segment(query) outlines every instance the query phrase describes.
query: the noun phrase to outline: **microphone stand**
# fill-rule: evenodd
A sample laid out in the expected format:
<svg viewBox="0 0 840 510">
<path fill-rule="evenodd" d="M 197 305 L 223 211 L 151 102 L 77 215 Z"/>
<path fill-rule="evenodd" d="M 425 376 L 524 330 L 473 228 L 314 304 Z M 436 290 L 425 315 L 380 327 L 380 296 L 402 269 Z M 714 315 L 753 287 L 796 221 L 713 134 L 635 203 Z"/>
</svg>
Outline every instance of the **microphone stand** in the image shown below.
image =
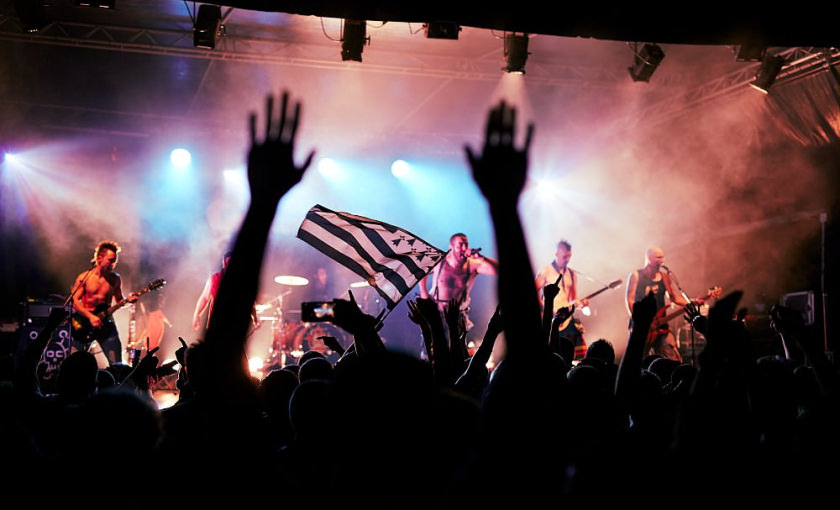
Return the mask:
<svg viewBox="0 0 840 510">
<path fill-rule="evenodd" d="M 691 300 L 682 288 L 677 277 L 668 267 L 662 266 L 666 271 L 672 278 L 676 285 L 681 295 L 687 302 L 691 302 Z M 690 333 L 690 348 L 692 360 L 692 366 L 696 366 L 695 332 L 693 324 L 691 324 Z"/>
<path fill-rule="evenodd" d="M 90 276 L 92 274 L 92 270 L 96 267 L 96 262 L 92 261 L 90 267 L 82 280 L 76 285 L 72 288 L 71 292 L 61 307 L 66 308 L 71 303 L 75 294 L 82 286 Z M 71 306 L 71 314 L 73 313 L 73 309 Z M 70 314 L 68 314 L 68 320 L 70 320 Z M 71 338 L 72 336 L 72 327 L 71 329 Z"/>
</svg>

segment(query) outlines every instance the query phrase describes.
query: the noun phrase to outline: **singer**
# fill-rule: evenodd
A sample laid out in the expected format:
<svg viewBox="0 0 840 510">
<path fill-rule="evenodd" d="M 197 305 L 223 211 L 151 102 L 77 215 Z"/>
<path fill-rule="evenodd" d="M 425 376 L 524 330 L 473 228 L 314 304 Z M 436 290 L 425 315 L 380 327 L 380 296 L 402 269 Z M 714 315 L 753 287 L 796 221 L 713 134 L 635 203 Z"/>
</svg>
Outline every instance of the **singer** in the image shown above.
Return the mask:
<svg viewBox="0 0 840 510">
<path fill-rule="evenodd" d="M 478 275 L 498 275 L 498 261 L 480 254 L 481 248 L 470 250 L 467 236 L 463 233 L 457 233 L 450 236 L 449 250 L 443 260 L 434 268 L 430 274 L 420 280 L 419 284 L 420 296 L 425 299 L 433 298 L 442 312 L 447 303 L 452 299 L 457 299 L 461 301 L 461 310 L 467 332 L 474 326 L 469 317 L 471 290 Z M 429 278 L 433 279 L 431 289 L 427 289 L 427 282 Z"/>
<path fill-rule="evenodd" d="M 666 296 L 671 303 L 683 307 L 689 303 L 680 293 L 676 292 L 672 279 L 666 266 L 664 266 L 665 254 L 661 247 L 655 246 L 647 249 L 645 255 L 645 265 L 629 274 L 627 281 L 625 302 L 628 313 L 632 317 L 633 305 L 652 291 L 656 301 L 658 313 L 662 311 L 667 305 Z M 650 354 L 657 354 L 669 359 L 682 362 L 681 356 L 675 334 L 668 328 L 657 334 L 652 344 Z"/>
</svg>

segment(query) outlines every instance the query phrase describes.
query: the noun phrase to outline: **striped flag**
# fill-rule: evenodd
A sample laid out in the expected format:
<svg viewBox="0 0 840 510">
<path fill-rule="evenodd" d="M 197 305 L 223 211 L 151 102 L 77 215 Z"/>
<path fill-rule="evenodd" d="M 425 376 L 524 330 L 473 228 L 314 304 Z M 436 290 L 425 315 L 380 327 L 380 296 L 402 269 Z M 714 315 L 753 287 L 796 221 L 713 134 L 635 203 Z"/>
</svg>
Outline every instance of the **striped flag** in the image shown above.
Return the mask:
<svg viewBox="0 0 840 510">
<path fill-rule="evenodd" d="M 390 310 L 444 257 L 444 252 L 407 231 L 383 222 L 343 212 L 336 212 L 316 204 L 308 212 L 297 233 L 297 237 L 363 278 L 382 296 Z"/>
</svg>

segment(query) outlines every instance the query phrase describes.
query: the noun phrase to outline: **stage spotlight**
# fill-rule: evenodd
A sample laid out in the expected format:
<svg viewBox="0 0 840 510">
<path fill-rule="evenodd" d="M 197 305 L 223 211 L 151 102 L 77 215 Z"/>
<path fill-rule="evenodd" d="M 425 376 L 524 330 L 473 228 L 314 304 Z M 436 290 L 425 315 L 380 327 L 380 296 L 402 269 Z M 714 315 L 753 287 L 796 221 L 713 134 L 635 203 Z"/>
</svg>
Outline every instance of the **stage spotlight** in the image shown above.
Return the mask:
<svg viewBox="0 0 840 510">
<path fill-rule="evenodd" d="M 331 178 L 336 176 L 339 172 L 339 167 L 336 161 L 331 158 L 321 158 L 318 163 L 318 170 L 320 174 L 326 178 Z"/>
<path fill-rule="evenodd" d="M 394 177 L 400 178 L 405 176 L 408 174 L 410 166 L 406 161 L 400 159 L 393 162 L 391 166 L 391 172 Z"/>
<path fill-rule="evenodd" d="M 433 39 L 444 39 L 457 40 L 462 27 L 458 24 L 453 22 L 430 22 L 425 24 L 424 25 L 424 29 L 426 38 Z"/>
<path fill-rule="evenodd" d="M 195 24 L 193 29 L 194 41 L 194 46 L 201 48 L 214 49 L 217 42 L 223 31 L 223 26 L 221 23 L 221 8 L 217 5 L 204 4 L 200 6 L 195 20 Z"/>
<path fill-rule="evenodd" d="M 44 5 L 42 0 L 13 0 L 14 8 L 17 14 L 24 32 L 37 32 L 51 22 L 45 11 Z"/>
<path fill-rule="evenodd" d="M 758 62 L 763 60 L 767 48 L 765 45 L 754 43 L 750 43 L 739 46 L 736 55 L 736 61 L 741 62 Z"/>
<path fill-rule="evenodd" d="M 765 55 L 760 67 L 754 79 L 750 84 L 754 88 L 766 94 L 771 86 L 775 81 L 784 64 L 784 57 L 776 55 Z"/>
<path fill-rule="evenodd" d="M 529 54 L 528 50 L 529 34 L 505 34 L 504 41 L 504 53 L 506 64 L 502 69 L 506 72 L 517 74 L 525 74 L 525 66 Z"/>
<path fill-rule="evenodd" d="M 342 38 L 342 48 L 341 55 L 342 61 L 362 61 L 362 54 L 364 46 L 369 40 L 366 36 L 366 20 L 352 20 L 346 19 L 344 23 Z"/>
<path fill-rule="evenodd" d="M 191 155 L 189 151 L 185 149 L 181 148 L 177 148 L 172 151 L 170 155 L 170 160 L 173 165 L 177 168 L 185 168 L 190 165 L 191 159 Z"/>
<path fill-rule="evenodd" d="M 631 76 L 634 82 L 648 82 L 656 69 L 664 58 L 664 51 L 657 44 L 646 44 L 637 52 L 637 45 L 634 49 L 634 60 L 633 65 L 628 68 Z"/>
</svg>

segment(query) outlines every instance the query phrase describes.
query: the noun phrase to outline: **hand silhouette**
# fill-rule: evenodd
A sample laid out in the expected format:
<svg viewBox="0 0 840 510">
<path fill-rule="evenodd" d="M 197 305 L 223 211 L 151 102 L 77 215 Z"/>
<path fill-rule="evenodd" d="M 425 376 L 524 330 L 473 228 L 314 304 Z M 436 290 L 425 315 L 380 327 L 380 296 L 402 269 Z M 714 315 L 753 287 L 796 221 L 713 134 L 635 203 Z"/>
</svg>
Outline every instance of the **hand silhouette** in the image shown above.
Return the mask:
<svg viewBox="0 0 840 510">
<path fill-rule="evenodd" d="M 517 149 L 514 145 L 516 118 L 516 109 L 501 101 L 497 107 L 491 109 L 487 120 L 484 144 L 481 154 L 477 154 L 467 145 L 465 149 L 474 179 L 482 193 L 492 205 L 513 205 L 517 203 L 526 181 L 528 165 L 528 155 L 534 129 L 533 123 L 528 125 L 523 149 Z"/>
<path fill-rule="evenodd" d="M 554 300 L 559 293 L 560 288 L 559 285 L 564 275 L 560 274 L 555 282 L 546 284 L 543 288 L 543 292 L 545 303 L 553 303 Z"/>
<path fill-rule="evenodd" d="M 289 93 L 283 91 L 279 115 L 275 117 L 273 96 L 269 95 L 266 104 L 266 118 L 264 136 L 261 142 L 257 140 L 256 115 L 252 113 L 250 117 L 250 128 L 251 146 L 248 157 L 248 176 L 252 204 L 271 206 L 275 207 L 284 194 L 300 181 L 304 172 L 309 166 L 314 156 L 314 150 L 310 152 L 302 165 L 298 167 L 293 161 L 295 140 L 297 135 L 301 104 L 295 103 L 293 111 L 289 112 Z"/>
</svg>

